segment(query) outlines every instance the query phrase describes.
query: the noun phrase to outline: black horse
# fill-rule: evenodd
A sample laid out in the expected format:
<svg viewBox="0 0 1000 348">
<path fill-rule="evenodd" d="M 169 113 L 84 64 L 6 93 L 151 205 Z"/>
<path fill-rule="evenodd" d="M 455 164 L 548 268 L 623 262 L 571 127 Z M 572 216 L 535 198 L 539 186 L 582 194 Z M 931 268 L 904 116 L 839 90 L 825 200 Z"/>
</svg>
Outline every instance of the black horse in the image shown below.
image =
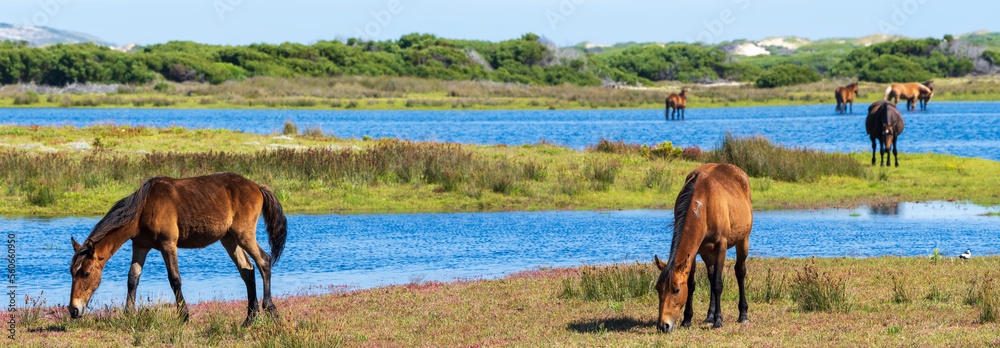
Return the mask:
<svg viewBox="0 0 1000 348">
<path fill-rule="evenodd" d="M 872 166 L 875 162 L 876 139 L 880 140 L 881 146 L 880 166 L 884 165 L 885 156 L 891 151 L 891 155 L 889 155 L 889 165 L 892 165 L 892 156 L 896 156 L 895 166 L 898 167 L 897 141 L 899 136 L 904 131 L 904 121 L 897 109 L 892 103 L 885 101 L 877 101 L 869 107 L 868 115 L 866 121 L 866 129 L 872 142 L 873 155 L 872 160 Z"/>
</svg>

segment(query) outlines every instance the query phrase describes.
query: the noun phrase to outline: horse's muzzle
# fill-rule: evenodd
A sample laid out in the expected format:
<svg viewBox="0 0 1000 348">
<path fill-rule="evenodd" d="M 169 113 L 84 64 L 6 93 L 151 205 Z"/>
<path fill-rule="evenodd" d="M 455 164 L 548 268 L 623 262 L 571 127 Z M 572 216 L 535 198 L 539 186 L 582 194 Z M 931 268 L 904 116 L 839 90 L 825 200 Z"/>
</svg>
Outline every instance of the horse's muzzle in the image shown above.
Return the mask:
<svg viewBox="0 0 1000 348">
<path fill-rule="evenodd" d="M 667 333 L 672 333 L 674 330 L 675 326 L 670 323 L 665 323 L 657 325 L 657 327 L 660 332 Z"/>
<path fill-rule="evenodd" d="M 71 317 L 71 318 L 76 319 L 81 318 L 83 315 L 85 311 L 85 307 L 83 306 L 73 305 L 71 304 L 68 308 L 69 313 Z"/>
</svg>

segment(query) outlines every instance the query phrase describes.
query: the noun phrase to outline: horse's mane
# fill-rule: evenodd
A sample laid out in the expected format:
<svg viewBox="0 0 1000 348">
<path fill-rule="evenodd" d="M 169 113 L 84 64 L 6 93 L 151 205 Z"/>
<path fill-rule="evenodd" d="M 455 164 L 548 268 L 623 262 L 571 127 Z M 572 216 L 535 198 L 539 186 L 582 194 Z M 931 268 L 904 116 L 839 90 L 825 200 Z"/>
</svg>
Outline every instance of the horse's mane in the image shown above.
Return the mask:
<svg viewBox="0 0 1000 348">
<path fill-rule="evenodd" d="M 153 180 L 160 177 L 155 177 L 144 182 L 136 192 L 116 202 L 108 212 L 95 226 L 87 239 L 95 243 L 100 241 L 109 234 L 118 229 L 135 220 L 138 215 L 151 187 Z"/>
<path fill-rule="evenodd" d="M 676 261 L 680 238 L 683 234 L 687 212 L 692 202 L 694 190 L 698 177 L 701 173 L 700 171 L 689 174 L 687 181 L 676 200 L 674 210 L 673 235 L 671 245 L 670 254 L 667 262 L 667 266 L 661 276 L 666 276 L 668 280 L 672 277 Z"/>
</svg>

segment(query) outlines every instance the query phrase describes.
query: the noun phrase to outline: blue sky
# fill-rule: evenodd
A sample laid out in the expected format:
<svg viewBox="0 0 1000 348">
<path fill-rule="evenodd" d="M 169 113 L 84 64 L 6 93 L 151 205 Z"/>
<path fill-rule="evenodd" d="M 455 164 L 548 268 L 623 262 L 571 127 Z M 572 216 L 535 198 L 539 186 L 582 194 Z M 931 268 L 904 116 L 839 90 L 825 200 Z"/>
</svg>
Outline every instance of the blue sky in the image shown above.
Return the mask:
<svg viewBox="0 0 1000 348">
<path fill-rule="evenodd" d="M 414 32 L 431 33 L 441 37 L 498 41 L 517 37 L 526 32 L 533 32 L 564 46 L 586 41 L 609 44 L 628 41 L 646 42 L 695 41 L 717 42 L 739 39 L 757 40 L 772 36 L 798 36 L 813 39 L 836 37 L 859 37 L 879 32 L 914 37 L 941 37 L 945 34 L 961 34 L 979 30 L 1000 31 L 1000 22 L 995 17 L 1000 11 L 1000 0 L 837 0 L 833 1 L 775 0 L 634 1 L 628 0 L 510 0 L 504 1 L 410 0 L 339 1 L 299 0 L 0 0 L 0 22 L 39 25 L 91 34 L 111 42 L 148 44 L 179 40 L 218 44 L 280 43 L 287 41 L 304 43 L 361 36 L 380 40 L 397 38 L 401 35 Z"/>
</svg>

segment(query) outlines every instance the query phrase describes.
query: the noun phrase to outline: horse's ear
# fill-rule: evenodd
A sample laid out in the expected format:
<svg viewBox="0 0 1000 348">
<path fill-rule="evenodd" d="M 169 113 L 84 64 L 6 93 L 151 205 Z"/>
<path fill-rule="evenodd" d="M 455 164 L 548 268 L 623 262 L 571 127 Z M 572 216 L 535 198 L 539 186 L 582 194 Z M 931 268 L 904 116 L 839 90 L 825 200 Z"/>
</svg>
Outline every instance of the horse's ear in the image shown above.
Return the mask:
<svg viewBox="0 0 1000 348">
<path fill-rule="evenodd" d="M 688 267 L 687 263 L 688 264 L 689 255 L 680 260 L 674 262 L 679 262 L 676 267 L 678 268 L 676 269 L 685 269 Z"/>
<path fill-rule="evenodd" d="M 86 251 L 89 256 L 93 256 L 94 254 L 95 249 L 93 241 L 88 238 L 85 242 L 83 247 Z"/>
<path fill-rule="evenodd" d="M 78 242 L 77 243 L 73 237 L 71 237 L 71 241 L 74 249 L 74 253 L 79 252 L 82 247 Z"/>
<path fill-rule="evenodd" d="M 657 267 L 658 269 L 662 271 L 666 266 L 666 263 L 659 259 L 657 255 L 654 254 L 654 263 Z"/>
</svg>

